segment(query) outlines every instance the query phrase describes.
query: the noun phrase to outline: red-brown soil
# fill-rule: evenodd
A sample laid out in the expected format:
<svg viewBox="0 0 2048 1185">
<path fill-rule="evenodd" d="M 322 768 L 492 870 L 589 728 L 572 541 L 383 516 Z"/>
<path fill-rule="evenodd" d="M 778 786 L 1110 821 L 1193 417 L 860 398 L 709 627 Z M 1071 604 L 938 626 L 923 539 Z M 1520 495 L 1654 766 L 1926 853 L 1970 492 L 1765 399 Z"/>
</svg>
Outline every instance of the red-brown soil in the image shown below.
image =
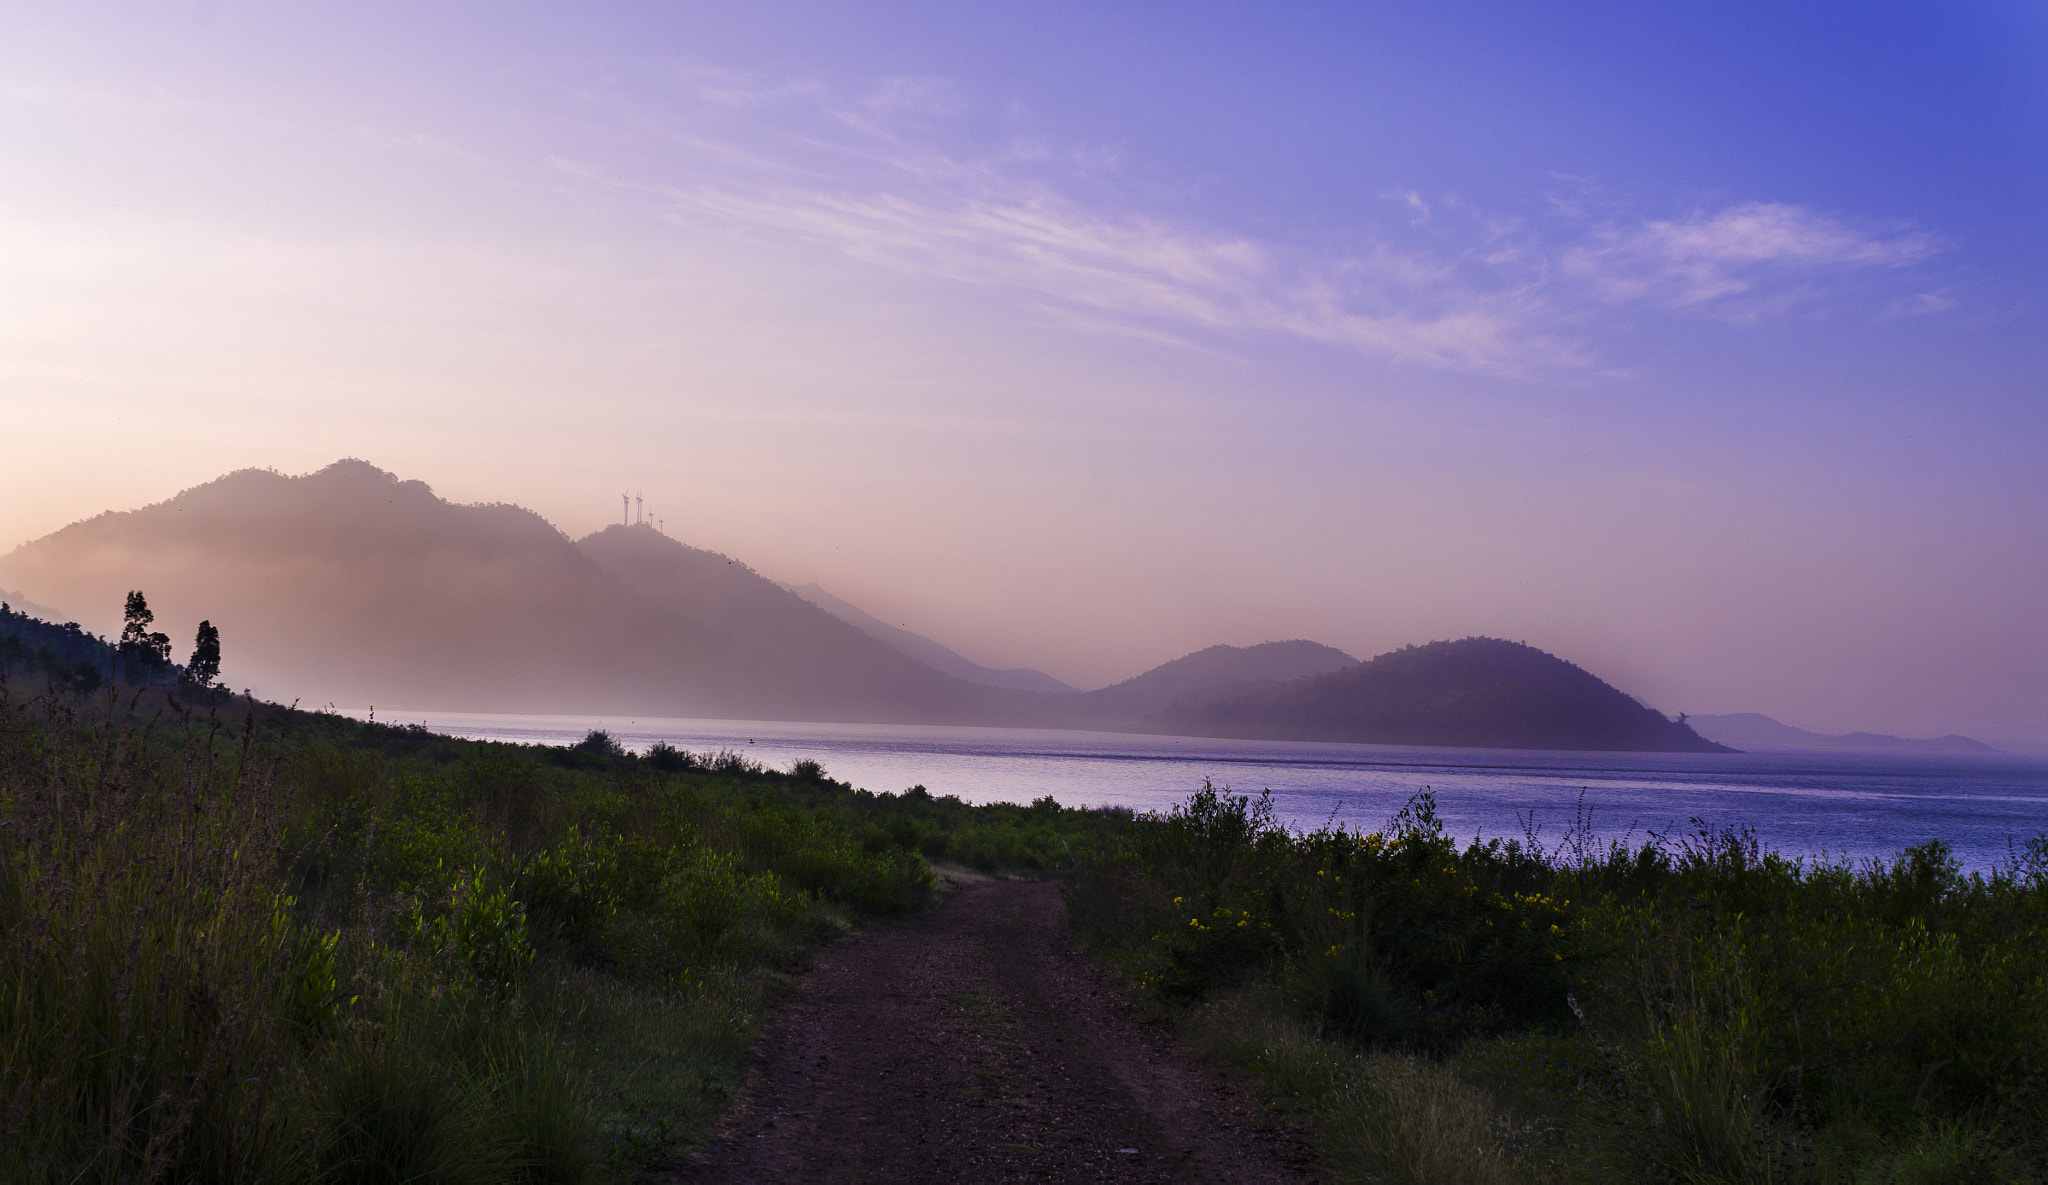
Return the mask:
<svg viewBox="0 0 2048 1185">
<path fill-rule="evenodd" d="M 964 886 L 932 916 L 874 930 L 832 953 L 767 1024 L 739 1107 L 721 1137 L 676 1173 L 676 1180 L 711 1182 L 939 1182 L 972 1181 L 1295 1182 L 1309 1179 L 1304 1153 L 1286 1135 L 1256 1125 L 1257 1107 L 1241 1086 L 1178 1051 L 1071 946 L 1056 884 L 1013 882 Z"/>
</svg>

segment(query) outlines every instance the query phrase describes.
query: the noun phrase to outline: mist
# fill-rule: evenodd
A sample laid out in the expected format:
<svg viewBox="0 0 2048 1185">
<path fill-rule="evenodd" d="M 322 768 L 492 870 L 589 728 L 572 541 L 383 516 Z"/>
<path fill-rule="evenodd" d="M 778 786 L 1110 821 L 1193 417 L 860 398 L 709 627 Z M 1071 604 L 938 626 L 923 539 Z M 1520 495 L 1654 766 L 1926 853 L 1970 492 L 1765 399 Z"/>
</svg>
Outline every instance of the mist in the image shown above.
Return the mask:
<svg viewBox="0 0 2048 1185">
<path fill-rule="evenodd" d="M 0 200 L 0 391 L 7 421 L 0 544 L 22 543 L 252 467 L 307 474 L 349 455 L 423 482 L 453 504 L 516 502 L 576 541 L 613 522 L 620 490 L 639 491 L 677 541 L 831 593 L 993 668 L 1029 667 L 1095 689 L 1205 646 L 1306 638 L 1364 657 L 1430 639 L 1496 635 L 1570 657 L 1668 713 L 1760 711 L 1808 729 L 2048 741 L 2048 530 L 2040 230 L 2019 213 L 2043 187 L 2037 75 L 1997 49 L 2031 35 L 1984 15 L 1877 33 L 1794 79 L 1745 58 L 1813 28 L 1600 47 L 1506 16 L 1528 53 L 1506 62 L 1394 28 L 1206 12 L 1172 32 L 951 14 L 910 22 L 821 15 L 804 31 L 737 6 L 610 10 L 570 24 L 523 6 L 427 20 L 373 5 L 343 12 L 21 12 L 0 19 L 0 121 L 15 146 Z M 160 557 L 163 603 L 186 634 L 199 616 L 247 614 L 249 677 L 291 686 L 262 656 L 291 641 L 289 608 L 185 604 L 177 561 Z M 104 630 L 119 606 L 58 588 L 37 598 Z M 131 559 L 109 549 L 92 561 L 107 587 L 146 583 Z M 1911 45 L 1930 55 L 1908 80 L 1879 45 Z M 1738 77 L 1754 89 L 1703 113 L 1696 97 Z M 249 570 L 251 586 L 303 589 L 314 577 Z M 340 656 L 327 694 L 369 692 Z M 1591 91 L 1534 62 L 1578 62 Z M 402 598 L 361 614 L 423 613 Z"/>
<path fill-rule="evenodd" d="M 1539 625 L 1567 642 L 1548 646 L 1661 709 L 1668 704 L 1643 690 L 1684 684 L 1654 659 L 1656 647 L 1690 658 L 1715 641 L 1710 631 L 1670 632 L 1636 643 L 1657 622 L 1620 616 L 1595 625 L 1569 607 L 1569 588 L 1541 589 L 1524 569 L 1518 596 L 1454 601 L 1409 618 L 1389 614 L 1369 628 L 1341 628 L 1341 605 L 1261 629 L 1246 614 L 1205 616 L 1213 601 L 1185 596 L 1161 606 L 1169 621 L 1124 650 L 1139 657 L 1096 685 L 1115 683 L 1193 651 L 1267 644 L 1204 682 L 1153 692 L 1145 715 L 1119 710 L 1121 687 L 1087 698 L 1018 691 L 999 669 L 961 682 L 830 613 L 736 557 L 692 546 L 663 533 L 667 519 L 637 506 L 618 522 L 575 541 L 542 517 L 503 500 L 462 505 L 361 461 L 344 461 L 299 478 L 264 470 L 240 471 L 136 511 L 101 514 L 0 556 L 0 587 L 19 588 L 38 603 L 85 608 L 69 617 L 111 635 L 126 588 L 143 587 L 163 622 L 181 630 L 208 618 L 230 639 L 229 677 L 274 698 L 356 706 L 591 712 L 617 710 L 744 718 L 1138 726 L 1179 698 L 1353 663 L 1344 650 L 1298 642 L 1310 659 L 1287 659 L 1276 638 L 1306 636 L 1288 626 L 1306 620 L 1325 626 L 1325 637 L 1364 638 L 1366 655 L 1436 638 L 1485 634 L 1501 620 Z M 1472 587 L 1504 589 L 1513 555 L 1468 557 Z M 967 651 L 997 654 L 1016 622 L 960 628 Z M 1732 684 L 1744 707 L 1807 721 L 1745 682 Z M 1101 635 L 1086 623 L 1038 651 L 1056 658 Z M 1144 641 L 1173 646 L 1177 628 L 1200 640 L 1178 653 L 1142 654 Z M 1756 638 L 1789 649 L 1800 641 L 1779 631 Z"/>
</svg>

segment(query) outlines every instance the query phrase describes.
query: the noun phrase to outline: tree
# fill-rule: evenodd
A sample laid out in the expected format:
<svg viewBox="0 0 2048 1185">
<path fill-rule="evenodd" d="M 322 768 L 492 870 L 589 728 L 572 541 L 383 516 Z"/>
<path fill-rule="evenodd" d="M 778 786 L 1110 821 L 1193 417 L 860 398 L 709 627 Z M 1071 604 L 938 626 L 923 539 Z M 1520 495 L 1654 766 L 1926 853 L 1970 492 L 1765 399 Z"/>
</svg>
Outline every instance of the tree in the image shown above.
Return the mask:
<svg viewBox="0 0 2048 1185">
<path fill-rule="evenodd" d="M 131 680 L 160 673 L 170 666 L 170 639 L 166 634 L 149 630 L 155 618 L 142 591 L 130 591 L 127 596 L 124 613 L 124 626 L 117 648 Z"/>
<path fill-rule="evenodd" d="M 203 621 L 199 624 L 192 654 L 186 665 L 186 680 L 201 687 L 211 686 L 217 679 L 220 666 L 220 649 L 219 630 L 208 621 Z"/>
<path fill-rule="evenodd" d="M 626 751 L 622 744 L 604 730 L 591 730 L 584 739 L 571 747 L 573 750 L 598 756 L 613 757 L 625 756 Z"/>
</svg>

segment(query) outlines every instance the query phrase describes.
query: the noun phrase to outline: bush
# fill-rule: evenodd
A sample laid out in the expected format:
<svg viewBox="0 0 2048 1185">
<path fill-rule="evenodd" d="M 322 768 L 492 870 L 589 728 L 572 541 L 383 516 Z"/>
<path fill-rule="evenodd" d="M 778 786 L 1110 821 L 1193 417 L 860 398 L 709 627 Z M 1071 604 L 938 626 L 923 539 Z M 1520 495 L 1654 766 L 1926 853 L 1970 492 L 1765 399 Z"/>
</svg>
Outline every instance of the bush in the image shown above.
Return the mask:
<svg viewBox="0 0 2048 1185">
<path fill-rule="evenodd" d="M 1122 845 L 1091 859 L 1068 888 L 1070 917 L 1085 940 L 1161 1006 L 1184 1010 L 1225 991 L 1261 983 L 1339 1047 L 1394 1049 L 1430 1060 L 1577 1035 L 1578 1082 L 1562 1106 L 1543 1059 L 1483 1057 L 1506 1114 L 1537 1094 L 1607 1152 L 1589 1157 L 1561 1150 L 1568 1136 L 1533 1137 L 1520 1148 L 1528 1163 L 1573 1164 L 1561 1179 L 1754 1179 L 1879 1180 L 1923 1164 L 1970 1163 L 1988 1181 L 2048 1172 L 2048 1110 L 2039 1087 L 2048 1076 L 2048 985 L 2039 953 L 2048 943 L 2048 836 L 2029 841 L 2002 870 L 1964 875 L 1946 846 L 1933 842 L 1860 866 L 1795 861 L 1761 849 L 1752 832 L 1695 822 L 1689 834 L 1600 849 L 1581 831 L 1552 851 L 1527 841 L 1451 843 L 1424 793 L 1376 833 L 1283 831 L 1264 800 L 1203 787 L 1172 812 L 1135 818 Z M 1449 1081 L 1421 1061 L 1382 1079 L 1415 1106 Z M 1384 1093 L 1364 1092 L 1357 1108 L 1393 1115 Z"/>
<path fill-rule="evenodd" d="M 526 909 L 531 932 L 540 945 L 559 950 L 580 961 L 598 961 L 603 957 L 603 933 L 619 907 L 617 843 L 596 843 L 573 831 L 562 843 L 533 855 L 519 874 L 513 890 Z"/>
</svg>

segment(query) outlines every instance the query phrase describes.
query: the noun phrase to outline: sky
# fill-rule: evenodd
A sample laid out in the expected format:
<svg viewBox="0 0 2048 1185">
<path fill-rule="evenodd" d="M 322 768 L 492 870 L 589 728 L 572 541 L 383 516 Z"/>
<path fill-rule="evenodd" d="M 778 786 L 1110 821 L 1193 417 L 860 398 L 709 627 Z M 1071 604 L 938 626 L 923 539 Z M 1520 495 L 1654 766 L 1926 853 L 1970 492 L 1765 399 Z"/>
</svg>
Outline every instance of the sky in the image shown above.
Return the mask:
<svg viewBox="0 0 2048 1185">
<path fill-rule="evenodd" d="M 1564 655 L 1667 712 L 1763 711 L 1805 728 L 2048 741 L 2048 10 L 2037 4 L 987 4 L 83 3 L 0 10 L 0 548 L 253 465 L 301 473 L 356 455 L 458 501 L 519 502 L 577 536 L 611 522 L 631 489 L 673 536 L 838 595 L 994 667 L 1031 665 L 1088 688 L 1204 646 L 1306 636 L 1364 656 L 1441 637 L 1506 636 Z"/>
</svg>

